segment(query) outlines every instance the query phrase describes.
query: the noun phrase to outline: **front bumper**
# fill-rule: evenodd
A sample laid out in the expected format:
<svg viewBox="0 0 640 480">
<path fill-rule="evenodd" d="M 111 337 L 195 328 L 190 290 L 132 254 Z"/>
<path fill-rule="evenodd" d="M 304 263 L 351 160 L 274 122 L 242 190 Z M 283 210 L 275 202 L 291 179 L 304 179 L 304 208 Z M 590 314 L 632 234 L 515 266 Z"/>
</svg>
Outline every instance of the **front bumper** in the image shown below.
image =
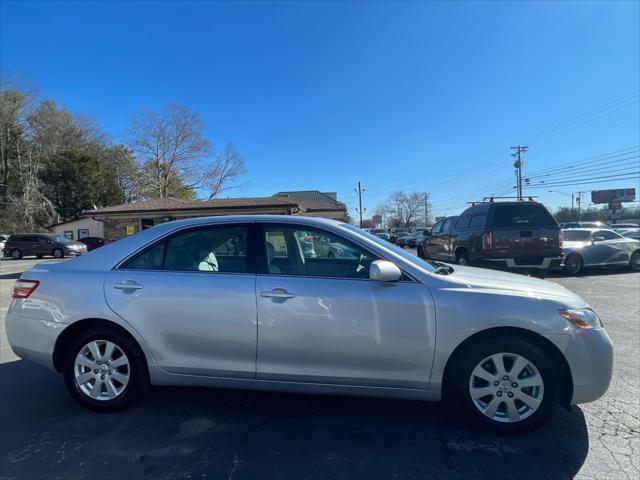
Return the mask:
<svg viewBox="0 0 640 480">
<path fill-rule="evenodd" d="M 575 328 L 573 332 L 566 334 L 549 334 L 544 336 L 557 346 L 564 355 L 570 368 L 573 382 L 573 393 L 570 401 L 571 405 L 593 402 L 605 394 L 610 384 L 613 370 L 613 343 L 604 328 L 592 329 L 579 329 Z"/>
</svg>

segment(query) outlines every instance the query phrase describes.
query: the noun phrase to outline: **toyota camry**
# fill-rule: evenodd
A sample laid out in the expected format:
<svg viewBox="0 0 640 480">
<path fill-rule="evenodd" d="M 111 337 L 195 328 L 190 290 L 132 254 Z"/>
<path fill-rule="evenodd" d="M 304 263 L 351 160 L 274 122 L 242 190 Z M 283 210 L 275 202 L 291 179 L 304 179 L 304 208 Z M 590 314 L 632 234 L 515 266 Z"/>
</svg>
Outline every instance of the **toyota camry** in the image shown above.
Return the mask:
<svg viewBox="0 0 640 480">
<path fill-rule="evenodd" d="M 336 221 L 292 216 L 226 216 L 167 222 L 62 263 L 37 265 L 16 281 L 6 323 L 9 342 L 16 354 L 61 374 L 72 397 L 86 408 L 102 412 L 122 409 L 153 385 L 182 385 L 397 397 L 443 401 L 481 427 L 501 433 L 523 432 L 543 425 L 559 404 L 569 405 L 595 401 L 607 391 L 612 373 L 613 346 L 598 316 L 582 298 L 554 283 L 519 275 L 423 260 L 369 233 Z M 350 254 L 332 255 L 326 244 Z M 301 242 L 316 242 L 313 249 Z"/>
</svg>

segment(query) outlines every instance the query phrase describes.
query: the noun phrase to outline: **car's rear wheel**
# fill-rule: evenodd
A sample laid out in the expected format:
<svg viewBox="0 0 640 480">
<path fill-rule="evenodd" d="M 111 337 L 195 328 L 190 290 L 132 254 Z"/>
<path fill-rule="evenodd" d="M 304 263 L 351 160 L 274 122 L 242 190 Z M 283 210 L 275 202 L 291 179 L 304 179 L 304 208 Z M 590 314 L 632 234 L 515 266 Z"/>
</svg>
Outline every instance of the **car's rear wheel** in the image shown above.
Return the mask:
<svg viewBox="0 0 640 480">
<path fill-rule="evenodd" d="M 105 327 L 92 331 L 85 331 L 71 341 L 65 356 L 63 371 L 66 386 L 73 398 L 84 407 L 99 412 L 110 412 L 119 410 L 127 406 L 144 387 L 145 371 L 146 365 L 139 347 L 131 338 L 117 330 Z"/>
<path fill-rule="evenodd" d="M 52 255 L 56 258 L 62 258 L 64 257 L 64 253 L 60 248 L 56 248 L 52 251 Z"/>
<path fill-rule="evenodd" d="M 630 261 L 630 268 L 635 271 L 640 271 L 640 250 L 634 252 L 631 256 Z"/>
<path fill-rule="evenodd" d="M 17 260 L 19 260 L 21 257 L 22 259 L 22 252 L 18 249 L 16 248 L 11 251 L 11 255 L 12 259 Z"/>
<path fill-rule="evenodd" d="M 422 247 L 420 246 L 418 246 L 417 249 L 417 256 L 420 258 L 424 258 L 424 252 Z"/>
<path fill-rule="evenodd" d="M 552 415 L 558 402 L 558 377 L 552 361 L 544 350 L 531 342 L 517 338 L 497 337 L 476 344 L 466 350 L 456 361 L 448 375 L 449 389 L 447 398 L 451 400 L 456 409 L 460 409 L 468 418 L 482 429 L 501 434 L 510 434 L 527 432 L 539 427 Z"/>
<path fill-rule="evenodd" d="M 577 275 L 581 273 L 584 265 L 584 263 L 581 256 L 575 253 L 571 253 L 565 260 L 564 268 L 566 272 L 571 275 Z"/>
</svg>

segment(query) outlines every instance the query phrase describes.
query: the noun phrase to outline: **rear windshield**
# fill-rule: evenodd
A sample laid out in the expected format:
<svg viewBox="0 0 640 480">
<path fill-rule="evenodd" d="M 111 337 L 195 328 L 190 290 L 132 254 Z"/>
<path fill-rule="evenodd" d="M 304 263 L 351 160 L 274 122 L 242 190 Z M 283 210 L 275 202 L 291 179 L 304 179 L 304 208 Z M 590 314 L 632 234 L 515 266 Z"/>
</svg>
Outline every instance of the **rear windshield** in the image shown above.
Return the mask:
<svg viewBox="0 0 640 480">
<path fill-rule="evenodd" d="M 559 225 L 545 207 L 539 204 L 524 204 L 495 205 L 493 216 L 493 227 L 500 228 L 521 228 L 556 227 Z"/>
<path fill-rule="evenodd" d="M 589 237 L 591 231 L 585 230 L 563 230 L 563 236 L 565 241 L 586 241 Z"/>
</svg>

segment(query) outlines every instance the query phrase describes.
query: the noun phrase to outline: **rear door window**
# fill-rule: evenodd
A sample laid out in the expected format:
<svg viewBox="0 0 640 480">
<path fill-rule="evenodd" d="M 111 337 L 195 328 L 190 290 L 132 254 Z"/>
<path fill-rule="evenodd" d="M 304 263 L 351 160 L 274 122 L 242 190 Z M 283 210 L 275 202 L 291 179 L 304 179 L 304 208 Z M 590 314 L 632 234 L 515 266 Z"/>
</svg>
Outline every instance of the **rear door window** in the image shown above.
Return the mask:
<svg viewBox="0 0 640 480">
<path fill-rule="evenodd" d="M 473 228 L 480 227 L 484 227 L 486 224 L 487 215 L 483 214 L 481 215 L 476 215 L 472 216 L 470 222 L 469 226 Z"/>
<path fill-rule="evenodd" d="M 470 217 L 468 216 L 462 216 L 460 217 L 459 217 L 455 224 L 455 229 L 457 230 L 461 229 L 466 228 L 469 226 L 470 221 Z"/>
<path fill-rule="evenodd" d="M 552 228 L 557 226 L 557 223 L 545 207 L 539 204 L 531 204 L 524 203 L 520 204 L 498 205 L 494 206 L 493 221 L 493 227 L 498 228 Z"/>
</svg>

